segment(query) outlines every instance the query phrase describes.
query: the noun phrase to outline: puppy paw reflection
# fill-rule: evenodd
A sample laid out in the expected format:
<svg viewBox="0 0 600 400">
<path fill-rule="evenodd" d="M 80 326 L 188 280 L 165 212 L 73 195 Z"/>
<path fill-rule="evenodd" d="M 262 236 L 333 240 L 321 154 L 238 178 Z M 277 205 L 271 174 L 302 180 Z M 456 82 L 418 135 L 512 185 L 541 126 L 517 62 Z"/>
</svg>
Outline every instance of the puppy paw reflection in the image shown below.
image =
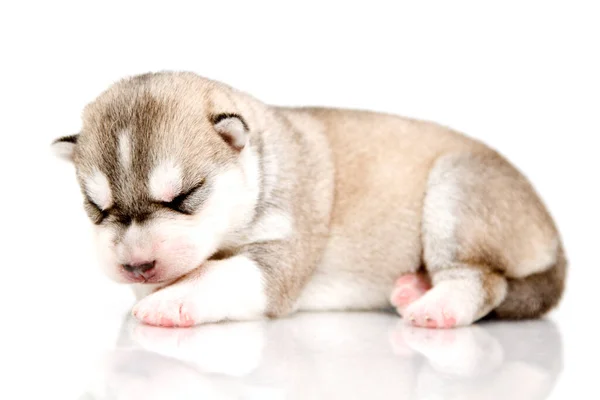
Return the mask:
<svg viewBox="0 0 600 400">
<path fill-rule="evenodd" d="M 99 399 L 120 399 L 135 400 L 204 398 L 215 399 L 230 399 L 245 398 L 248 394 L 259 393 L 264 399 L 269 393 L 269 388 L 246 383 L 239 379 L 255 370 L 260 364 L 265 342 L 263 322 L 249 322 L 216 324 L 183 329 L 172 329 L 141 325 L 128 318 L 123 323 L 117 349 L 107 353 L 96 374 L 92 388 L 88 394 L 88 398 Z"/>
<path fill-rule="evenodd" d="M 404 359 L 414 359 L 416 380 L 411 398 L 478 399 L 543 399 L 549 394 L 562 367 L 562 357 L 560 333 L 552 322 L 544 320 L 514 323 L 506 322 L 487 323 L 451 330 L 434 330 L 412 327 L 400 322 L 389 336 L 392 350 Z"/>
<path fill-rule="evenodd" d="M 452 330 L 434 330 L 408 326 L 400 332 L 405 343 L 412 349 L 422 354 L 437 371 L 462 376 L 475 376 L 488 373 L 499 367 L 503 361 L 503 349 L 498 341 L 484 329 L 478 326 L 463 327 Z"/>
<path fill-rule="evenodd" d="M 206 325 L 185 329 L 170 329 L 139 324 L 133 328 L 132 336 L 135 343 L 145 350 L 190 363 L 202 372 L 217 373 L 233 376 L 243 376 L 257 368 L 260 363 L 265 342 L 264 337 L 264 322 L 237 322 Z"/>
<path fill-rule="evenodd" d="M 233 396 L 226 396 L 222 384 L 218 380 L 210 379 L 198 373 L 192 366 L 174 359 L 157 354 L 141 350 L 116 350 L 106 354 L 103 361 L 94 377 L 95 378 L 87 395 L 89 399 L 107 400 L 111 399 L 147 400 L 195 398 L 228 399 L 237 398 Z"/>
</svg>

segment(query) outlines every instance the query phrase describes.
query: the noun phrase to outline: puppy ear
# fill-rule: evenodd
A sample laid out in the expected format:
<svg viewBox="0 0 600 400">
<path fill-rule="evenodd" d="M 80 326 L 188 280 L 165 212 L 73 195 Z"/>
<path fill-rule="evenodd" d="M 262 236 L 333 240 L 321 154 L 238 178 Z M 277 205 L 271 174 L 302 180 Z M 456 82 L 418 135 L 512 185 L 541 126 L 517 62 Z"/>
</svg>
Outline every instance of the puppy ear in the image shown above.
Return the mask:
<svg viewBox="0 0 600 400">
<path fill-rule="evenodd" d="M 79 134 L 74 135 L 66 136 L 58 138 L 52 144 L 52 148 L 54 153 L 57 157 L 73 162 L 73 155 Z"/>
<path fill-rule="evenodd" d="M 230 145 L 234 149 L 239 152 L 246 146 L 249 130 L 247 125 L 243 118 L 236 114 L 224 113 L 226 114 L 218 114 L 211 119 L 215 130 L 220 134 L 224 141 Z"/>
</svg>

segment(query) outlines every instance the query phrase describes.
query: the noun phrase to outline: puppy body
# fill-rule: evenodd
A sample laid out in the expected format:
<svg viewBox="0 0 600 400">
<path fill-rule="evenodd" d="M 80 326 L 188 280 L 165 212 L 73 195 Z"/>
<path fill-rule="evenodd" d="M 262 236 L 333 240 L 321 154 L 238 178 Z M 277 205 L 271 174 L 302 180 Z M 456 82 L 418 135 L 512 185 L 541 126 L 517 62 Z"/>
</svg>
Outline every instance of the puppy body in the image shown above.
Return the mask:
<svg viewBox="0 0 600 400">
<path fill-rule="evenodd" d="M 284 315 L 299 309 L 376 309 L 393 305 L 417 326 L 446 327 L 469 324 L 491 312 L 503 318 L 527 318 L 540 316 L 557 304 L 563 289 L 566 266 L 558 233 L 547 211 L 526 179 L 496 152 L 476 141 L 436 124 L 369 112 L 315 108 L 273 108 L 227 86 L 187 73 L 161 73 L 138 76 L 117 83 L 86 108 L 81 135 L 56 141 L 75 163 L 88 212 L 97 226 L 99 249 L 108 275 L 119 281 L 132 283 L 141 301 L 134 307 L 134 315 L 150 324 L 183 326 L 229 319 L 246 319 Z M 416 296 L 415 286 L 396 282 L 397 278 L 424 270 L 433 288 Z"/>
</svg>

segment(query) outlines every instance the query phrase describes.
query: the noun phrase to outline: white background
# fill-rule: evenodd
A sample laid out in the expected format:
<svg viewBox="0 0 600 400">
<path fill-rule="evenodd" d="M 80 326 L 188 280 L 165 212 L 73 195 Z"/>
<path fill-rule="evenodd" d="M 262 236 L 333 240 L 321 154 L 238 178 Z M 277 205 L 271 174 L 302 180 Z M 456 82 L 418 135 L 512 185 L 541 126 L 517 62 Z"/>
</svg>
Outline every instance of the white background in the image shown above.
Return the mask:
<svg viewBox="0 0 600 400">
<path fill-rule="evenodd" d="M 25 393 L 52 398 L 76 398 L 89 375 L 85 361 L 97 356 L 96 349 L 114 342 L 113 326 L 133 300 L 127 289 L 109 282 L 99 273 L 88 236 L 89 229 L 71 166 L 51 158 L 48 144 L 57 136 L 78 132 L 81 108 L 112 82 L 126 75 L 166 69 L 188 70 L 229 83 L 269 103 L 284 105 L 322 105 L 371 109 L 434 120 L 476 137 L 499 149 L 531 179 L 555 217 L 563 235 L 571 265 L 566 298 L 553 317 L 559 324 L 565 348 L 565 367 L 553 395 L 562 399 L 577 389 L 596 387 L 595 362 L 600 354 L 598 342 L 598 310 L 600 198 L 597 187 L 600 180 L 600 58 L 600 11 L 594 1 L 534 2 L 419 2 L 408 6 L 398 2 L 238 2 L 94 2 L 23 2 L 0 4 L 0 80 L 1 246 L 0 337 L 3 389 L 21 391 L 5 398 L 28 398 Z"/>
</svg>

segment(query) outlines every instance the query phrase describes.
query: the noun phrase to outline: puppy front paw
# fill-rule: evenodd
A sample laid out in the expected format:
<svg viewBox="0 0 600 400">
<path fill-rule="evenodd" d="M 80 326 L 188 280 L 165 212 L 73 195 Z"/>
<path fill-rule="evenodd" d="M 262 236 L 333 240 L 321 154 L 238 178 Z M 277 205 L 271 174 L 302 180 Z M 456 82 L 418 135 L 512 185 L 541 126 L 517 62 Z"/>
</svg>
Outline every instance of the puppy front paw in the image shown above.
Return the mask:
<svg viewBox="0 0 600 400">
<path fill-rule="evenodd" d="M 195 319 L 195 305 L 193 300 L 186 291 L 184 287 L 172 286 L 158 291 L 144 298 L 134 306 L 132 313 L 137 319 L 149 325 L 167 327 L 190 327 L 200 322 Z"/>
</svg>

